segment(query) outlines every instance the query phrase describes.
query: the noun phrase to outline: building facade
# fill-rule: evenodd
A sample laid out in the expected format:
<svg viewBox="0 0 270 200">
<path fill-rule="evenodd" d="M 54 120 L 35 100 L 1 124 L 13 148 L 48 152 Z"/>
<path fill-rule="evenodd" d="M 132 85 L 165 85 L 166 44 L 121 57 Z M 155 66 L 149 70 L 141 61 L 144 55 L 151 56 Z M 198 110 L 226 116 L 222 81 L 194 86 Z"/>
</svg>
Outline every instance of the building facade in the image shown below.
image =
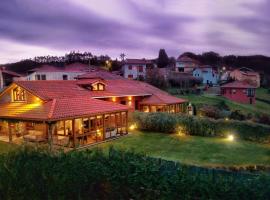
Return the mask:
<svg viewBox="0 0 270 200">
<path fill-rule="evenodd" d="M 58 67 L 50 65 L 42 65 L 41 67 L 30 70 L 28 75 L 25 78 L 25 80 L 30 80 L 28 81 L 37 80 L 73 80 L 78 76 L 86 73 L 92 71 L 96 70 L 96 68 L 92 66 L 89 66 L 85 64 L 77 63 L 72 63 L 74 64 L 66 65 L 63 67 Z"/>
<path fill-rule="evenodd" d="M 260 74 L 256 72 L 255 72 L 251 69 L 245 67 L 241 67 L 243 68 L 236 69 L 230 72 L 230 77 L 235 80 L 240 81 L 245 81 L 257 87 L 260 87 Z"/>
<path fill-rule="evenodd" d="M 219 75 L 217 71 L 212 68 L 214 67 L 208 66 L 201 66 L 196 68 L 195 68 L 193 72 L 193 77 L 197 78 L 201 78 L 203 80 L 203 84 L 211 85 L 215 85 L 218 84 L 219 79 Z"/>
<path fill-rule="evenodd" d="M 228 83 L 221 86 L 221 95 L 225 97 L 230 100 L 235 101 L 239 103 L 250 104 L 255 104 L 256 102 L 256 87 L 253 86 L 245 82 L 235 81 L 234 82 Z"/>
<path fill-rule="evenodd" d="M 188 73 L 192 73 L 192 72 L 195 68 L 199 67 L 200 63 L 196 60 L 193 59 L 187 56 L 179 56 L 176 61 L 175 71 Z"/>
<path fill-rule="evenodd" d="M 141 79 L 141 80 L 145 78 L 146 76 L 147 71 L 147 67 L 152 64 L 152 62 L 148 60 L 144 59 L 126 59 L 124 62 L 123 67 L 122 65 L 123 75 L 124 77 L 130 79 Z"/>
</svg>

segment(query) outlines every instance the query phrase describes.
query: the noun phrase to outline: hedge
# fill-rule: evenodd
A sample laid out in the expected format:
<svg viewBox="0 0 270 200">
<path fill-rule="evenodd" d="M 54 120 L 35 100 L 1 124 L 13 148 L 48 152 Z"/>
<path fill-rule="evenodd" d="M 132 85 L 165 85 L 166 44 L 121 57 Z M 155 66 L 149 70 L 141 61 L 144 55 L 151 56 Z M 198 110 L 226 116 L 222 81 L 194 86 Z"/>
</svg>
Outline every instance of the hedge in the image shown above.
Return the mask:
<svg viewBox="0 0 270 200">
<path fill-rule="evenodd" d="M 232 134 L 236 137 L 241 139 L 263 143 L 270 143 L 270 126 L 256 123 L 252 122 L 244 121 L 231 120 L 227 121 L 222 119 L 217 120 L 204 117 L 198 117 L 185 115 L 181 114 L 159 113 L 149 113 L 135 112 L 133 115 L 133 120 L 137 125 L 139 129 L 145 131 L 149 131 L 169 133 L 175 133 L 181 130 L 186 134 L 200 136 L 211 136 L 224 137 L 228 135 L 228 134 Z"/>
<path fill-rule="evenodd" d="M 0 155 L 0 199 L 111 199 L 267 199 L 270 194 L 270 176 L 245 174 L 185 166 L 178 163 L 147 157 L 141 154 L 117 150 L 111 148 L 108 154 L 98 150 L 52 154 L 46 150 L 37 150 L 30 148 L 24 148 L 5 155 Z"/>
</svg>

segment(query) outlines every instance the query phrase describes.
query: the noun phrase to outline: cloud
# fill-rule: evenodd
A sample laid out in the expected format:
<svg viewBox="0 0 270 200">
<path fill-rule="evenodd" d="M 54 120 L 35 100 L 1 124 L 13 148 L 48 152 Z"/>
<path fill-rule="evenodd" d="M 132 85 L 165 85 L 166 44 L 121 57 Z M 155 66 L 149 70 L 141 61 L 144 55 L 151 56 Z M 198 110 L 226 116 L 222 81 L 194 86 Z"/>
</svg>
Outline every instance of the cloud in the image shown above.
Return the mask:
<svg viewBox="0 0 270 200">
<path fill-rule="evenodd" d="M 265 0 L 237 0 L 231 1 L 219 0 L 215 1 L 209 0 L 198 1 L 194 0 L 172 0 L 168 1 L 160 0 L 145 1 L 141 0 L 116 0 L 112 1 L 106 0 L 24 0 L 2 0 L 0 4 L 0 34 L 1 42 L 10 43 L 2 51 L 14 53 L 4 53 L 5 57 L 1 58 L 0 62 L 5 62 L 22 58 L 27 53 L 28 57 L 32 57 L 36 52 L 55 54 L 72 50 L 89 51 L 100 54 L 108 54 L 112 56 L 119 56 L 120 52 L 124 52 L 130 57 L 153 57 L 157 56 L 159 48 L 166 48 L 171 56 L 176 56 L 185 51 L 193 51 L 199 53 L 210 50 L 218 51 L 223 54 L 241 54 L 260 53 L 269 54 L 270 47 L 268 47 L 270 29 L 269 14 L 270 4 Z M 21 50 L 15 51 L 14 46 Z M 42 49 L 37 52 L 36 48 Z"/>
</svg>

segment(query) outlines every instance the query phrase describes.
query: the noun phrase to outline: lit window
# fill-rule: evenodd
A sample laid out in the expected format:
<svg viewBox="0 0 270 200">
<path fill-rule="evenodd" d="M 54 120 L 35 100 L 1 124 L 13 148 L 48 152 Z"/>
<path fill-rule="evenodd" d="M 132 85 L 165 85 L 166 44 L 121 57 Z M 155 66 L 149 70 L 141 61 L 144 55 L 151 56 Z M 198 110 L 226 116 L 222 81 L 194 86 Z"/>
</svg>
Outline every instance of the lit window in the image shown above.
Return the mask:
<svg viewBox="0 0 270 200">
<path fill-rule="evenodd" d="M 26 101 L 26 97 L 25 90 L 24 90 L 19 87 L 15 87 L 17 88 L 13 89 L 13 101 L 16 102 L 22 102 Z"/>
<path fill-rule="evenodd" d="M 105 88 L 104 84 L 100 83 L 96 83 L 98 84 L 93 84 L 92 86 L 92 90 L 95 91 L 104 91 L 105 89 Z"/>
</svg>

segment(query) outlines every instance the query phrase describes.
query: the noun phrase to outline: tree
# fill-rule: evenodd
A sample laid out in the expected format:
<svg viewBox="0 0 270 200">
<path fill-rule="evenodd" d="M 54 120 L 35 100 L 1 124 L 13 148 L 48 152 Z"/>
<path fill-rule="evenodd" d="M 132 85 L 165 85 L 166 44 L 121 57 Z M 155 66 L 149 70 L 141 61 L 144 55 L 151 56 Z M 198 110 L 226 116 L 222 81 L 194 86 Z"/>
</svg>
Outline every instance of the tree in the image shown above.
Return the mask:
<svg viewBox="0 0 270 200">
<path fill-rule="evenodd" d="M 157 65 L 159 68 L 163 68 L 168 66 L 169 62 L 169 59 L 167 54 L 165 50 L 166 49 L 160 49 L 159 54 L 158 60 L 157 61 Z"/>
<path fill-rule="evenodd" d="M 121 61 L 125 61 L 124 60 L 126 56 L 124 53 L 121 53 L 120 55 Z"/>
<path fill-rule="evenodd" d="M 219 54 L 211 51 L 210 52 L 206 52 L 202 54 L 202 57 L 204 64 L 208 64 L 216 66 L 220 64 L 222 60 Z"/>
</svg>

